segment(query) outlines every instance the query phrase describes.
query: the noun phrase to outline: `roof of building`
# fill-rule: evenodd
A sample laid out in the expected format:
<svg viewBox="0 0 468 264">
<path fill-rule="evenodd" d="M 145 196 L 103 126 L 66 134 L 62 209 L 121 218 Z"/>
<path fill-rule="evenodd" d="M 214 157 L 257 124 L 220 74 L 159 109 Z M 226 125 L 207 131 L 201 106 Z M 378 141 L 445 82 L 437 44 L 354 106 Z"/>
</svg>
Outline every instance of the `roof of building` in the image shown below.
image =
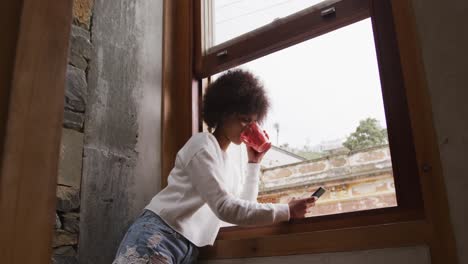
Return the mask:
<svg viewBox="0 0 468 264">
<path fill-rule="evenodd" d="M 273 149 L 277 151 L 285 154 L 298 159 L 304 161 L 308 160 L 307 159 L 292 152 L 288 151 L 276 146 L 272 145 L 271 149 Z"/>
</svg>

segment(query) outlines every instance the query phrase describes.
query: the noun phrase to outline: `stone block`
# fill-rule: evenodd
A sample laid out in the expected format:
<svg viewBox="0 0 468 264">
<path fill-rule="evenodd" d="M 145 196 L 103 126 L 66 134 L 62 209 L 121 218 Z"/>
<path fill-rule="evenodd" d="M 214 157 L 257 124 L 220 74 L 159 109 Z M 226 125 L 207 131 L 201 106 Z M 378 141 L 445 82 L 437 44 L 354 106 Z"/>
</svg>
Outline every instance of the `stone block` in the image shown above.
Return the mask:
<svg viewBox="0 0 468 264">
<path fill-rule="evenodd" d="M 331 159 L 330 160 L 330 164 L 334 167 L 341 167 L 347 165 L 347 159 L 344 157 L 335 157 Z"/>
<path fill-rule="evenodd" d="M 73 112 L 69 110 L 65 109 L 64 112 L 64 116 L 63 125 L 65 128 L 69 128 L 78 131 L 83 131 L 84 119 L 84 113 L 81 113 Z"/>
<path fill-rule="evenodd" d="M 62 225 L 62 224 L 59 217 L 57 213 L 56 212 L 55 225 L 55 229 L 60 229 Z"/>
<path fill-rule="evenodd" d="M 61 145 L 60 158 L 58 178 L 58 184 L 73 187 L 78 190 L 80 187 L 81 181 L 82 167 L 83 145 L 83 133 L 78 132 L 70 129 L 62 129 L 62 138 Z"/>
<path fill-rule="evenodd" d="M 69 63 L 74 66 L 84 71 L 87 69 L 88 63 L 85 58 L 73 51 L 71 51 L 69 55 Z"/>
<path fill-rule="evenodd" d="M 68 65 L 66 75 L 65 105 L 65 108 L 78 112 L 83 112 L 85 111 L 87 92 L 87 85 L 85 73 L 84 71 L 75 67 L 71 65 Z"/>
<path fill-rule="evenodd" d="M 62 215 L 63 221 L 63 229 L 69 232 L 74 233 L 78 233 L 79 231 L 79 213 L 66 213 Z"/>
<path fill-rule="evenodd" d="M 90 59 L 92 55 L 93 50 L 93 46 L 90 41 L 90 40 L 80 35 L 76 36 L 72 35 L 71 40 L 71 51 L 85 58 Z"/>
<path fill-rule="evenodd" d="M 72 247 L 74 246 L 62 246 L 60 247 L 54 248 L 53 253 L 54 256 L 76 256 L 77 254 L 76 250 Z"/>
<path fill-rule="evenodd" d="M 373 151 L 361 153 L 358 154 L 358 161 L 361 162 L 373 162 L 383 160 L 387 158 L 387 159 L 390 157 L 386 157 L 386 155 L 385 150 L 376 150 L 378 151 Z"/>
<path fill-rule="evenodd" d="M 82 37 L 89 40 L 90 38 L 90 34 L 89 30 L 86 29 L 82 27 L 74 25 L 72 25 L 71 30 L 71 37 Z"/>
<path fill-rule="evenodd" d="M 90 59 L 92 52 L 92 45 L 90 41 L 90 32 L 84 28 L 74 25 L 72 25 L 70 41 L 70 46 L 69 63 L 74 66 L 84 71 L 87 69 L 88 63 L 86 59 Z"/>
<path fill-rule="evenodd" d="M 117 247 L 128 227 L 139 213 L 144 204 L 140 202 L 141 206 L 137 204 L 136 200 L 140 198 L 132 190 L 135 190 L 135 173 L 134 169 L 136 160 L 131 158 L 127 158 L 110 152 L 92 148 L 90 149 L 85 147 L 84 151 L 83 172 L 82 201 L 83 205 L 80 216 L 80 261 L 83 256 L 81 252 L 89 253 L 94 252 L 96 258 L 102 260 L 88 261 L 83 261 L 83 263 L 111 263 Z M 106 243 L 109 243 L 107 251 Z"/>
<path fill-rule="evenodd" d="M 52 245 L 53 249 L 54 248 L 65 246 L 70 246 L 77 245 L 78 241 L 78 235 L 73 233 L 68 232 L 60 229 L 56 229 L 54 235 Z"/>
<path fill-rule="evenodd" d="M 62 186 L 57 186 L 56 197 L 57 195 L 57 203 L 56 207 L 57 211 L 64 212 L 69 212 L 76 209 L 80 207 L 80 200 L 79 193 L 78 189 L 70 187 Z"/>
<path fill-rule="evenodd" d="M 52 259 L 52 264 L 78 264 L 78 261 L 76 256 L 53 256 Z"/>
<path fill-rule="evenodd" d="M 299 169 L 300 173 L 304 174 L 311 173 L 316 173 L 322 171 L 326 169 L 326 165 L 324 161 L 323 163 L 322 161 L 320 162 L 315 162 L 309 163 L 302 165 L 300 165 Z"/>
<path fill-rule="evenodd" d="M 286 168 L 287 169 L 281 169 L 276 171 L 276 175 L 273 177 L 270 178 L 272 179 L 285 178 L 291 176 L 292 174 L 291 170 L 290 170 Z"/>
</svg>

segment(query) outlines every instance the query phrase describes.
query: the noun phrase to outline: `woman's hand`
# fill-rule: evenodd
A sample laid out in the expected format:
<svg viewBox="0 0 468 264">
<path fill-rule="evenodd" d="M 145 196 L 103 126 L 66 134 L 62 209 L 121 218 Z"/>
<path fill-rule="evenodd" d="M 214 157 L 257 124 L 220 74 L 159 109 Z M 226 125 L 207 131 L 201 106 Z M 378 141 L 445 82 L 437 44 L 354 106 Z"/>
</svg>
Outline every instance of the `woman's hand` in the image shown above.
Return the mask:
<svg viewBox="0 0 468 264">
<path fill-rule="evenodd" d="M 308 209 L 314 206 L 315 206 L 316 197 L 307 197 L 309 198 L 298 199 L 294 199 L 294 198 L 288 203 L 289 207 L 290 215 L 290 219 L 300 219 L 304 218 L 306 213 L 308 213 Z"/>
<path fill-rule="evenodd" d="M 268 151 L 271 147 L 271 145 L 263 152 L 258 152 L 251 147 L 246 145 L 247 148 L 248 160 L 249 163 L 260 163 L 262 160 L 264 156 Z"/>
</svg>

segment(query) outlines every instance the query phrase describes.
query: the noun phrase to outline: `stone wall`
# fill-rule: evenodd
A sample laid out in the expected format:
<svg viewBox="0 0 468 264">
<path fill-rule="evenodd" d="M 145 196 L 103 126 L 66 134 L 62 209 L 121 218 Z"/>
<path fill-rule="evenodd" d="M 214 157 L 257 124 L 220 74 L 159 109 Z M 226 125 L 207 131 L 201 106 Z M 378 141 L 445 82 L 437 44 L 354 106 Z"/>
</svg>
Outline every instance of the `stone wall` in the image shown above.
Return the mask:
<svg viewBox="0 0 468 264">
<path fill-rule="evenodd" d="M 77 259 L 80 213 L 80 196 L 83 154 L 84 124 L 88 90 L 87 74 L 88 70 L 88 65 L 93 53 L 90 33 L 91 17 L 93 0 L 75 0 L 73 11 L 74 17 L 70 39 L 69 64 L 66 73 L 66 83 L 63 126 L 57 192 L 56 219 L 54 237 L 52 246 L 53 250 L 52 263 L 78 263 Z"/>
<path fill-rule="evenodd" d="M 118 246 L 129 226 L 159 190 L 161 181 L 161 101 L 162 45 L 162 0 L 94 0 L 91 25 L 91 36 L 94 52 L 89 64 L 88 79 L 88 100 L 86 106 L 83 155 L 83 168 L 81 192 L 79 247 L 79 263 L 84 264 L 112 263 Z"/>
<path fill-rule="evenodd" d="M 389 146 L 381 146 L 353 152 L 342 152 L 321 158 L 272 168 L 266 169 L 262 173 L 260 192 L 258 198 L 259 202 L 288 203 L 293 197 L 302 198 L 310 196 L 318 187 L 323 186 L 328 190 L 317 202 L 315 208 L 306 216 L 312 216 L 333 214 L 386 207 L 397 206 Z"/>
</svg>

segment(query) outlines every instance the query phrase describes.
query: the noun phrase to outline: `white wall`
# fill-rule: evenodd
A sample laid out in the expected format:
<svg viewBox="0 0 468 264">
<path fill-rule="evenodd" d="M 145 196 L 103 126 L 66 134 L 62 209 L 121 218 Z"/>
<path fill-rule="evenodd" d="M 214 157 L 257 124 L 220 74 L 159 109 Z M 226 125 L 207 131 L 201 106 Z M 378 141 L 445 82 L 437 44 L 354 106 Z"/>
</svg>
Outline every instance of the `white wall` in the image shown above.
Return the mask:
<svg viewBox="0 0 468 264">
<path fill-rule="evenodd" d="M 460 264 L 468 263 L 468 212 L 466 203 L 468 199 L 468 94 L 468 54 L 467 50 L 468 44 L 468 1 L 464 0 L 441 1 L 435 0 L 413 0 L 427 79 L 431 100 L 435 125 L 449 202 L 450 214 L 455 234 Z"/>
</svg>

